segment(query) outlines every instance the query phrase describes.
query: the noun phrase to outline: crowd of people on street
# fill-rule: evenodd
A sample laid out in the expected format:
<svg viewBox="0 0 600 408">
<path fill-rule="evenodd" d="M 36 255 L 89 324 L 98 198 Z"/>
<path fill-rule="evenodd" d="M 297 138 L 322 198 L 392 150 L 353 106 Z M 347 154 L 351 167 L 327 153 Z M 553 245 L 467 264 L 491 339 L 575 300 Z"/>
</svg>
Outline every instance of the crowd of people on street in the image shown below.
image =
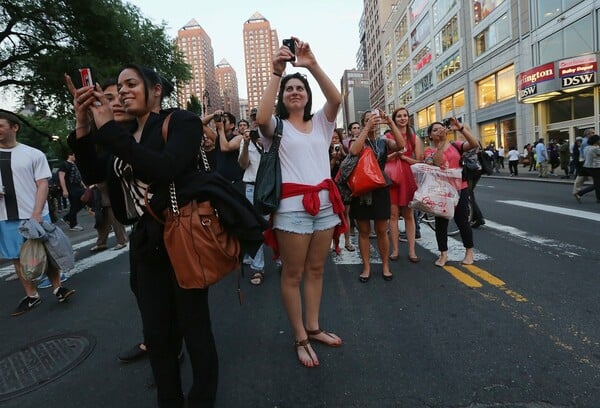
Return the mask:
<svg viewBox="0 0 600 408">
<path fill-rule="evenodd" d="M 94 218 L 98 236 L 90 252 L 106 251 L 109 232 L 115 232 L 117 251 L 129 246 L 130 286 L 140 312 L 143 332 L 118 359 L 125 363 L 149 356 L 159 407 L 189 407 L 214 406 L 218 382 L 218 358 L 211 323 L 207 288 L 185 289 L 178 285 L 163 239 L 163 225 L 149 215 L 154 205 L 160 205 L 172 182 L 184 184 L 190 175 L 199 172 L 198 155 L 202 148 L 214 170 L 252 203 L 261 156 L 272 147 L 279 119 L 283 125 L 278 153 L 281 169 L 281 197 L 278 209 L 270 214 L 265 243 L 254 252 L 241 254 L 241 262 L 250 269 L 250 283 L 257 286 L 269 277 L 265 275 L 265 244 L 272 247 L 279 276 L 282 303 L 293 333 L 293 348 L 298 361 L 308 369 L 322 364 L 312 342 L 335 348 L 343 346 L 342 336 L 320 326 L 320 309 L 326 261 L 330 253 L 341 254 L 341 237 L 345 251 L 357 251 L 350 238 L 354 235 L 363 266 L 357 280 L 366 285 L 375 273 L 371 259 L 371 241 L 373 237 L 383 265 L 378 273 L 387 283 L 394 278 L 393 263 L 402 256 L 399 242 L 407 241 L 407 260 L 414 264 L 421 262 L 416 252 L 416 240 L 420 238 L 418 212 L 413 203 L 421 186 L 411 166 L 427 165 L 441 172 L 462 169 L 464 153 L 482 146 L 469 125 L 452 117 L 429 124 L 426 139 L 419 138 L 409 123 L 410 115 L 404 106 L 389 113 L 377 108 L 364 112 L 359 122 L 337 129 L 335 121 L 342 100 L 339 91 L 320 66 L 308 43 L 292 36 L 293 47 L 284 44 L 274 53 L 270 78 L 259 105 L 250 112 L 250 120 L 238 120 L 232 113 L 220 110 L 200 116 L 181 109 L 163 109 L 162 102 L 173 90 L 173 85 L 154 70 L 134 64 L 124 66 L 115 79 L 98 86 L 76 86 L 67 74 L 64 78 L 73 97 L 75 126 L 68 138 L 69 154 L 53 176 L 43 152 L 16 141 L 21 122 L 16 116 L 0 112 L 0 258 L 11 260 L 26 294 L 11 315 L 25 314 L 41 302 L 35 282 L 25 279 L 19 258 L 24 239 L 19 230 L 22 221 L 33 220 L 51 225 L 51 206 L 69 210 L 62 218 L 53 213 L 54 221 L 63 221 L 71 232 L 81 230 L 76 214 L 86 206 Z M 565 178 L 576 176 L 572 192 L 577 201 L 592 190 L 600 203 L 600 138 L 589 128 L 573 145 L 540 139 L 519 151 L 516 145 L 483 148 L 493 160 L 495 173 L 499 173 L 507 159 L 510 176 L 519 176 L 519 163 L 546 178 L 560 166 Z M 439 254 L 432 264 L 443 268 L 448 262 L 448 219 L 456 221 L 464 249 L 463 265 L 475 263 L 473 229 L 486 223 L 474 193 L 479 178 L 457 178 L 452 187 L 456 196 L 450 216 L 435 214 L 435 235 Z M 384 181 L 362 194 L 344 194 L 341 184 L 364 163 L 362 157 L 372 155 Z M 46 277 L 59 303 L 68 300 L 76 291 L 63 285 L 57 263 L 49 262 Z M 313 108 L 313 92 L 306 76 L 300 73 L 285 74 L 289 65 L 309 71 L 325 98 L 325 105 Z M 190 390 L 184 398 L 180 369 L 184 343 L 192 366 L 193 380 Z M 126 225 L 133 225 L 129 238 Z M 593 185 L 582 185 L 590 177 Z"/>
</svg>

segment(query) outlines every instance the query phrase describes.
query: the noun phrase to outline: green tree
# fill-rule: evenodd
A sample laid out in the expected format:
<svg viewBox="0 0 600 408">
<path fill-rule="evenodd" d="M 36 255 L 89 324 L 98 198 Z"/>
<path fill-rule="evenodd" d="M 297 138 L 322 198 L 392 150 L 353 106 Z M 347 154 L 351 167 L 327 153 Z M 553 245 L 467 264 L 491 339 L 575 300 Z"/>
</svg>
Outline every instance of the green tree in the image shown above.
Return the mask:
<svg viewBox="0 0 600 408">
<path fill-rule="evenodd" d="M 187 105 L 186 109 L 200 116 L 202 115 L 202 106 L 199 100 L 195 95 L 191 95 L 190 99 L 187 103 Z"/>
<path fill-rule="evenodd" d="M 61 116 L 72 115 L 72 100 L 64 84 L 63 73 L 70 73 L 76 84 L 80 82 L 77 68 L 90 66 L 94 71 L 94 80 L 101 83 L 109 78 L 117 75 L 121 67 L 128 63 L 135 63 L 156 69 L 160 74 L 174 82 L 187 81 L 190 77 L 190 70 L 174 42 L 167 37 L 164 23 L 156 25 L 142 15 L 139 8 L 119 0 L 1 0 L 0 5 L 0 89 L 11 86 L 23 100 L 25 96 L 34 101 L 36 108 Z"/>
</svg>

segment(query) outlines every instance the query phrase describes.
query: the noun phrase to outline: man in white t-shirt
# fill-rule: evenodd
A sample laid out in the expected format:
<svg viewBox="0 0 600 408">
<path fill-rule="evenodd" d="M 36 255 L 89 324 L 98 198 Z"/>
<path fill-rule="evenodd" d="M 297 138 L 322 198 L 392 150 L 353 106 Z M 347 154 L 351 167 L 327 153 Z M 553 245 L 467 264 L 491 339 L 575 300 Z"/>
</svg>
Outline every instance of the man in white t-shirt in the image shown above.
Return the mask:
<svg viewBox="0 0 600 408">
<path fill-rule="evenodd" d="M 26 280 L 21 272 L 20 255 L 20 250 L 24 240 L 18 229 L 22 220 L 34 219 L 40 223 L 43 221 L 50 222 L 49 212 L 47 202 L 48 188 L 48 180 L 51 176 L 51 172 L 44 154 L 40 151 L 24 144 L 18 143 L 16 139 L 20 126 L 20 121 L 15 115 L 1 111 L 0 116 L 0 258 L 12 260 L 14 267 L 26 294 L 11 315 L 18 316 L 29 311 L 41 302 L 36 286 L 32 281 Z M 53 286 L 55 295 L 60 303 L 76 292 L 61 285 L 59 270 L 49 262 L 47 274 Z"/>
</svg>

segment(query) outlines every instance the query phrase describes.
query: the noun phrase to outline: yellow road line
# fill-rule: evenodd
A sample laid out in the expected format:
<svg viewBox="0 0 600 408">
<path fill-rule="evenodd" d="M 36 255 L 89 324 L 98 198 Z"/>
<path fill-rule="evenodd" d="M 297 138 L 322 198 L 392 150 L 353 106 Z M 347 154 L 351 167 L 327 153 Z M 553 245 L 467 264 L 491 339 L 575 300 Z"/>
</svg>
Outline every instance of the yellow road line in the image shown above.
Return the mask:
<svg viewBox="0 0 600 408">
<path fill-rule="evenodd" d="M 481 283 L 467 274 L 454 267 L 450 266 L 444 266 L 443 268 L 455 278 L 467 286 L 472 288 L 476 288 L 483 287 Z"/>
<path fill-rule="evenodd" d="M 465 268 L 473 274 L 477 276 L 492 285 L 497 287 L 504 286 L 505 282 L 496 277 L 490 273 L 474 265 L 463 265 L 464 269 Z"/>
</svg>

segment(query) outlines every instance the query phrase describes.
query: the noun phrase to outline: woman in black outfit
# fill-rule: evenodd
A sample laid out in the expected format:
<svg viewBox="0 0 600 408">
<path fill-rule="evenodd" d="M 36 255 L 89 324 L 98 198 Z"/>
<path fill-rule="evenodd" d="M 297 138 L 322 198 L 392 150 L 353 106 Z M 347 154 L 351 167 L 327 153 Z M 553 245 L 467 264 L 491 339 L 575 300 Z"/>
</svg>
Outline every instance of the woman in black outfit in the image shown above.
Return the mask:
<svg viewBox="0 0 600 408">
<path fill-rule="evenodd" d="M 157 388 L 158 406 L 163 407 L 183 407 L 184 403 L 178 358 L 182 337 L 185 341 L 193 371 L 193 383 L 187 399 L 189 407 L 214 407 L 218 377 L 218 359 L 210 319 L 208 301 L 208 289 L 182 289 L 177 285 L 173 269 L 163 242 L 163 226 L 150 216 L 145 208 L 144 195 L 151 183 L 150 203 L 155 211 L 161 211 L 156 202 L 168 197 L 168 186 L 170 182 L 185 184 L 184 180 L 197 171 L 197 156 L 203 135 L 201 119 L 197 116 L 184 110 L 173 110 L 168 127 L 167 143 L 162 142 L 161 128 L 168 113 L 160 110 L 162 99 L 172 91 L 173 87 L 161 80 L 160 76 L 152 70 L 130 64 L 118 76 L 119 96 L 127 113 L 135 117 L 136 121 L 129 131 L 116 123 L 107 100 L 99 89 L 84 87 L 76 91 L 75 108 L 77 119 L 75 134 L 70 136 L 70 142 L 80 159 L 82 168 L 90 180 L 101 180 L 106 178 L 109 192 L 117 196 L 121 193 L 120 205 L 114 206 L 115 214 L 120 213 L 118 218 L 129 218 L 133 213 L 137 218 L 130 239 L 130 259 L 132 284 L 142 316 L 144 335 Z M 94 142 L 113 155 L 108 174 L 96 155 Z M 95 128 L 94 132 L 87 112 L 92 112 Z"/>
</svg>

